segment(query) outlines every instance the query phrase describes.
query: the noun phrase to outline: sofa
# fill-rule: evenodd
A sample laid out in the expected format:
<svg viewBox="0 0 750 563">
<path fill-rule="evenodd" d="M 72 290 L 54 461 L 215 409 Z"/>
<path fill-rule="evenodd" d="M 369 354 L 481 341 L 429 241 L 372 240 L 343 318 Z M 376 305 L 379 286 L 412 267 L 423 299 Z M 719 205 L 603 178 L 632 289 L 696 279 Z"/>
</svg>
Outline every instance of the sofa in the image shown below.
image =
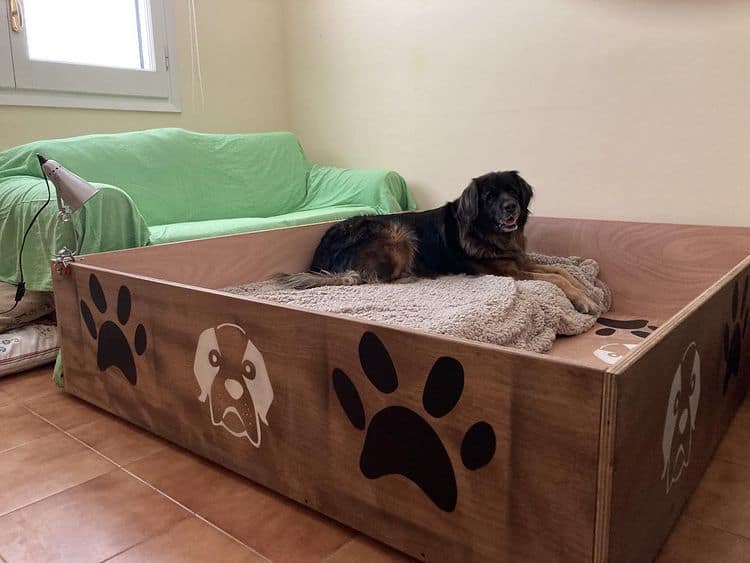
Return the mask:
<svg viewBox="0 0 750 563">
<path fill-rule="evenodd" d="M 206 134 L 171 128 L 114 134 L 102 134 L 34 142 L 0 152 L 0 331 L 8 342 L 16 342 L 16 347 L 5 346 L 0 352 L 0 360 L 5 374 L 16 371 L 17 349 L 30 339 L 20 332 L 34 327 L 44 331 L 52 308 L 50 259 L 63 245 L 84 254 L 342 219 L 357 215 L 391 213 L 416 207 L 404 180 L 398 173 L 381 169 L 344 169 L 311 163 L 294 134 L 283 132 L 255 134 Z M 49 195 L 38 162 L 37 153 L 54 160 L 98 187 L 100 191 L 66 223 L 58 221 L 55 196 L 31 224 Z M 18 255 L 27 226 L 32 225 L 24 247 L 23 266 L 27 294 L 18 307 L 9 313 L 19 278 Z M 40 354 L 37 363 L 50 359 Z M 28 358 L 29 350 L 24 348 L 22 356 Z"/>
<path fill-rule="evenodd" d="M 101 189 L 73 218 L 72 225 L 58 222 L 56 201 L 47 206 L 30 231 L 22 257 L 27 290 L 48 291 L 52 289 L 49 259 L 63 246 L 74 247 L 72 227 L 76 229 L 82 254 L 334 220 L 362 214 L 382 214 L 415 208 L 414 201 L 402 176 L 384 169 L 346 169 L 314 164 L 307 158 L 296 136 L 286 132 L 224 135 L 199 133 L 173 128 L 113 134 L 103 134 L 33 142 L 0 153 L 0 282 L 16 284 L 18 276 L 18 253 L 25 228 L 48 196 L 36 155 L 55 160 Z"/>
</svg>

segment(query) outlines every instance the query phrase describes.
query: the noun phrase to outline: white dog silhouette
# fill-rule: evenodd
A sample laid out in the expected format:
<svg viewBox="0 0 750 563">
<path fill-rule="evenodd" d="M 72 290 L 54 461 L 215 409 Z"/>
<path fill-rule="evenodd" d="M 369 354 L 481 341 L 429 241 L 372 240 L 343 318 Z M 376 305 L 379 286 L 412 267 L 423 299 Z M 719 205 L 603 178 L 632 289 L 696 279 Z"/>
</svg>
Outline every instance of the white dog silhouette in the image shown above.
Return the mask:
<svg viewBox="0 0 750 563">
<path fill-rule="evenodd" d="M 227 323 L 203 331 L 199 337 L 194 360 L 194 373 L 201 390 L 199 400 L 204 403 L 208 400 L 211 420 L 214 425 L 224 427 L 228 432 L 237 437 L 246 437 L 254 447 L 261 447 L 261 421 L 268 426 L 267 414 L 273 400 L 274 394 L 263 357 L 242 328 L 236 325 Z"/>
<path fill-rule="evenodd" d="M 599 347 L 594 353 L 595 356 L 606 364 L 613 365 L 617 363 L 626 354 L 638 346 L 638 344 L 634 344 L 626 343 L 622 344 L 618 343 L 609 343 Z"/>
<path fill-rule="evenodd" d="M 700 398 L 701 372 L 700 357 L 696 344 L 692 342 L 684 352 L 681 362 L 674 375 L 671 386 L 667 407 L 662 442 L 663 461 L 664 465 L 661 479 L 666 479 L 666 491 L 669 492 L 673 484 L 681 478 L 684 469 L 688 467 L 691 456 L 693 433 L 695 429 L 697 412 Z"/>
</svg>

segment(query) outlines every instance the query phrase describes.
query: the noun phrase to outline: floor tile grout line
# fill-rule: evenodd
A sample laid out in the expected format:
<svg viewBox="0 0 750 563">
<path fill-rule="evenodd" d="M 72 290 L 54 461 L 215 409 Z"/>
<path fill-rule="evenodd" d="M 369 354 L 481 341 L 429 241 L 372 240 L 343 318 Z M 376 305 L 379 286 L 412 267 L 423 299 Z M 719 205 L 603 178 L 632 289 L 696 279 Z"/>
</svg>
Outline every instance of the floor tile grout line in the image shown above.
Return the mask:
<svg viewBox="0 0 750 563">
<path fill-rule="evenodd" d="M 55 388 L 40 393 L 27 398 L 22 399 L 21 402 L 24 405 L 29 402 L 45 397 L 58 394 L 61 390 L 55 387 Z"/>
<path fill-rule="evenodd" d="M 105 563 L 117 557 L 126 553 L 130 550 L 133 549 L 158 536 L 168 532 L 169 528 L 162 533 L 151 536 L 148 536 L 144 538 L 132 545 L 128 546 L 117 552 L 99 561 L 98 563 Z M 186 516 L 185 518 L 174 524 L 176 525 L 190 518 L 190 516 Z"/>
<path fill-rule="evenodd" d="M 20 406 L 33 415 L 80 444 L 114 466 L 169 500 L 190 514 L 241 545 L 255 555 L 266 561 L 272 561 L 221 528 L 124 467 L 82 440 L 41 415 L 28 405 L 26 401 L 22 401 Z M 681 517 L 716 531 L 725 533 L 731 536 L 744 541 L 750 541 L 750 537 L 720 527 L 690 515 L 682 513 Z M 3 517 L 48 499 L 68 490 L 87 483 L 107 473 L 92 478 L 52 494 L 6 513 L 2 515 Z M 355 534 L 336 549 L 321 559 L 321 563 L 329 560 L 356 539 L 359 535 Z M 712 463 L 717 460 L 737 466 L 750 468 L 750 464 L 724 457 L 714 456 Z M 161 534 L 157 534 L 142 540 L 103 560 L 108 561 Z M 9 452 L 47 436 L 41 436 L 22 444 L 1 451 L 0 454 Z M 32 401 L 54 394 L 50 393 L 33 397 Z M 0 553 L 0 563 L 6 563 L 6 559 Z M 737 423 L 739 417 L 734 417 L 733 424 Z M 13 405 L 12 401 L 0 407 Z M 178 522 L 184 522 L 188 517 Z M 750 413 L 744 416 L 750 417 Z"/>
<path fill-rule="evenodd" d="M 214 523 L 210 521 L 198 513 L 194 513 L 196 518 L 197 518 L 211 527 L 234 541 L 238 543 L 263 560 L 269 563 L 273 563 L 271 559 L 263 555 L 254 549 Z"/>
<path fill-rule="evenodd" d="M 35 411 L 24 403 L 23 407 L 30 413 L 98 455 L 128 475 L 140 482 L 208 525 L 248 550 L 255 555 L 268 563 L 272 563 L 272 561 L 238 538 L 158 488 L 132 472 L 123 465 L 112 459 L 82 440 Z M 351 542 L 360 534 L 355 534 L 332 552 L 325 556 L 321 563 L 327 561 Z M 103 563 L 147 541 L 156 536 L 150 536 L 120 552 L 115 554 L 101 561 Z M 61 493 L 69 489 L 64 489 L 54 494 L 9 512 L 6 515 Z M 98 476 L 74 486 L 85 483 L 100 476 Z"/>
<path fill-rule="evenodd" d="M 192 515 L 208 524 L 228 537 L 264 560 L 269 561 L 266 557 L 259 553 L 254 549 L 225 530 L 221 528 L 193 510 L 142 478 L 123 466 L 120 466 L 121 470 L 135 479 L 142 483 L 180 507 Z"/>
<path fill-rule="evenodd" d="M 31 439 L 27 441 L 22 443 L 0 451 L 0 456 L 30 444 L 38 440 L 46 438 L 50 435 L 48 434 L 46 435 L 42 435 Z"/>
<path fill-rule="evenodd" d="M 47 435 L 43 434 L 32 438 L 24 442 L 8 448 L 0 450 L 0 455 L 2 455 L 29 444 L 37 440 L 48 437 Z M 20 408 L 37 417 L 37 418 L 41 418 L 35 412 L 31 410 L 23 403 Z M 42 421 L 48 425 L 54 430 L 61 430 L 60 429 L 43 418 Z M 4 408 L 8 406 L 18 406 L 10 404 L 8 405 L 0 405 L 0 409 Z"/>
<path fill-rule="evenodd" d="M 20 403 L 21 406 L 26 407 L 29 402 L 38 400 L 43 398 L 52 396 L 57 394 L 57 391 L 50 391 L 49 393 L 45 393 L 38 395 L 33 395 L 32 397 L 23 399 L 15 399 L 15 402 L 8 403 L 8 405 L 3 405 L 6 406 Z"/>
<path fill-rule="evenodd" d="M 750 537 L 741 534 L 730 530 L 725 529 L 705 521 L 699 518 L 686 514 L 682 514 L 681 518 L 687 519 L 705 526 L 717 531 L 723 532 L 737 538 L 750 542 Z"/>
<path fill-rule="evenodd" d="M 710 462 L 713 463 L 713 461 L 721 461 L 723 462 L 750 468 L 750 463 L 745 462 L 736 460 L 730 457 L 725 456 L 717 454 L 716 453 Z"/>
<path fill-rule="evenodd" d="M 255 555 L 268 563 L 272 563 L 272 561 L 238 538 L 161 490 L 132 472 L 122 465 L 93 447 L 68 431 L 64 429 L 36 411 L 24 402 L 21 406 L 30 413 L 104 459 L 125 473 L 143 484 L 192 515 L 240 545 Z M 357 537 L 357 533 L 322 560 L 327 560 Z M 106 561 L 121 554 L 154 537 L 151 536 L 104 560 Z M 65 491 L 65 489 L 54 494 L 55 495 Z M 46 497 L 36 502 L 50 498 Z M 98 476 L 84 482 L 95 479 Z"/>
<path fill-rule="evenodd" d="M 329 560 L 339 552 L 351 543 L 357 538 L 359 537 L 359 533 L 355 533 L 354 535 L 336 549 L 332 552 L 325 556 L 319 563 L 324 563 Z"/>
<path fill-rule="evenodd" d="M 126 468 L 74 435 L 70 433 L 25 405 L 23 405 L 28 411 L 93 452 L 103 458 L 128 475 L 150 488 L 157 493 L 178 506 L 190 514 L 209 524 L 214 528 L 233 540 L 254 554 L 269 562 L 270 560 L 245 543 L 240 540 L 225 530 L 214 524 L 188 507 L 143 479 Z M 131 548 L 139 544 L 134 544 Z"/>
<path fill-rule="evenodd" d="M 22 379 L 26 382 L 32 379 L 25 379 L 36 370 L 33 370 L 12 375 L 10 378 L 3 380 L 0 389 L 0 407 L 4 406 L 21 404 L 24 405 L 30 401 L 58 393 L 61 390 L 55 386 L 50 382 L 50 386 L 29 397 L 25 396 L 21 398 L 18 393 L 6 391 L 2 388 L 10 385 L 14 378 L 18 380 Z M 44 374 L 40 371 L 37 376 L 51 381 L 51 376 Z M 8 402 L 1 402 L 6 399 Z"/>
<path fill-rule="evenodd" d="M 112 464 L 118 468 L 122 468 L 122 465 L 118 463 L 103 453 L 99 451 L 92 446 L 71 433 L 25 405 L 23 406 L 31 413 L 49 424 L 67 436 Z"/>
<path fill-rule="evenodd" d="M 714 455 L 711 460 L 711 464 L 715 461 L 719 461 L 733 465 L 744 467 L 750 467 L 750 464 L 738 461 L 728 458 L 724 457 L 720 457 L 716 455 Z M 707 468 L 710 467 L 710 463 Z"/>
<path fill-rule="evenodd" d="M 267 562 L 272 563 L 272 561 L 241 540 L 180 502 L 143 479 L 129 470 L 121 464 L 115 461 L 79 438 L 64 429 L 24 404 L 23 407 L 32 414 L 50 425 L 62 433 L 96 454 L 127 474 L 178 506 L 193 516 L 197 518 L 237 543 L 258 557 Z M 7 513 L 6 515 L 61 493 L 73 487 L 68 488 L 38 500 Z M 356 536 L 355 535 L 333 552 L 325 557 L 327 559 L 346 545 Z M 75 485 L 76 486 L 83 484 L 101 476 L 101 475 Z M 144 542 L 140 542 L 128 548 L 131 549 Z M 110 559 L 116 556 L 123 552 L 120 552 L 111 556 Z M 156 536 L 151 536 L 142 541 L 145 541 Z"/>
<path fill-rule="evenodd" d="M 21 506 L 15 508 L 5 513 L 0 513 L 0 519 L 4 518 L 21 510 L 28 508 L 46 500 L 54 497 L 74 488 L 84 485 L 98 478 L 113 472 L 117 469 L 115 468 L 110 471 L 97 475 L 85 480 L 52 493 Z"/>
<path fill-rule="evenodd" d="M 28 411 L 53 427 L 65 435 L 80 443 L 107 461 L 115 467 L 111 470 L 106 472 L 92 477 L 75 484 L 67 487 L 21 506 L 15 508 L 7 512 L 0 514 L 0 518 L 4 518 L 16 512 L 27 508 L 63 493 L 69 490 L 80 486 L 90 482 L 98 478 L 113 472 L 120 467 L 117 463 L 107 457 L 89 446 L 75 437 L 66 432 L 57 425 L 46 419 L 23 405 Z M 27 445 L 37 440 L 49 437 L 50 436 L 43 436 L 24 444 Z"/>
</svg>

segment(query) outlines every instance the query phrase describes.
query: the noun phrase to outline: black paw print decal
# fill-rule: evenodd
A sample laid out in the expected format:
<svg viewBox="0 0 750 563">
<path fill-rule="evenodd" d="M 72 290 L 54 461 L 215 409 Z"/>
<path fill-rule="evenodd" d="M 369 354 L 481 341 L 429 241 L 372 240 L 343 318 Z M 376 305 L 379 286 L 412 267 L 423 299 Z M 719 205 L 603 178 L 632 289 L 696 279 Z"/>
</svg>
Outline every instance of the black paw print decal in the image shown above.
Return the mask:
<svg viewBox="0 0 750 563">
<path fill-rule="evenodd" d="M 742 356 L 742 345 L 747 334 L 750 305 L 748 301 L 748 287 L 750 283 L 750 277 L 746 277 L 741 302 L 739 294 L 739 281 L 734 284 L 732 299 L 731 320 L 724 325 L 723 336 L 723 347 L 726 367 L 723 385 L 723 393 L 726 393 L 730 379 L 738 375 Z"/>
<path fill-rule="evenodd" d="M 645 338 L 658 328 L 656 325 L 650 324 L 648 320 L 642 319 L 622 320 L 612 319 L 604 317 L 597 318 L 597 323 L 605 326 L 595 331 L 595 334 L 602 336 L 609 336 L 620 330 L 627 330 L 633 335 L 641 338 Z"/>
<path fill-rule="evenodd" d="M 374 479 L 388 475 L 401 475 L 414 482 L 437 507 L 448 512 L 454 511 L 457 501 L 457 486 L 453 467 L 443 442 L 429 423 L 419 414 L 408 408 L 397 405 L 388 406 L 373 415 L 368 425 L 364 405 L 352 380 L 341 369 L 334 369 L 332 376 L 334 390 L 343 409 L 352 425 L 359 430 L 367 430 L 360 458 L 360 469 L 365 478 Z M 434 363 L 424 386 L 422 402 L 425 412 L 435 419 L 450 413 L 460 400 L 464 385 L 463 367 L 456 359 L 442 356 Z M 398 389 L 398 379 L 395 367 L 385 347 L 375 334 L 367 332 L 362 336 L 359 346 L 359 358 L 364 373 L 375 388 L 382 393 L 391 394 Z M 494 456 L 496 445 L 494 430 L 488 423 L 481 421 L 471 426 L 464 435 L 460 450 L 463 465 L 470 470 L 476 470 L 488 464 Z"/>
<path fill-rule="evenodd" d="M 123 330 L 129 322 L 131 311 L 131 297 L 129 289 L 122 285 L 118 291 L 117 304 L 117 318 L 119 325 L 111 320 L 106 320 L 98 327 L 91 310 L 84 300 L 80 301 L 81 314 L 86 327 L 92 338 L 98 341 L 97 348 L 97 361 L 98 369 L 103 372 L 112 367 L 117 368 L 133 386 L 137 381 L 137 373 L 134 356 L 127 338 Z M 89 292 L 96 309 L 102 314 L 107 313 L 108 305 L 101 284 L 95 275 L 91 274 L 89 280 Z M 134 332 L 133 347 L 137 355 L 143 355 L 146 349 L 147 341 L 146 332 L 143 324 L 138 324 Z"/>
</svg>

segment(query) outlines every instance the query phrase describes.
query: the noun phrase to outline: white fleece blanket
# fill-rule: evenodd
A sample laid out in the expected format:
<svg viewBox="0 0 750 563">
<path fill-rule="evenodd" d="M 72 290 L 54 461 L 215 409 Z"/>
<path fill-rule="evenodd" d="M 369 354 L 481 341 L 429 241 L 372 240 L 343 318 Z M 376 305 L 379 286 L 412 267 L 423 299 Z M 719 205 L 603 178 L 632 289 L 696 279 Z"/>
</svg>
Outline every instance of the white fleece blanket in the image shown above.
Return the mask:
<svg viewBox="0 0 750 563">
<path fill-rule="evenodd" d="M 561 290 L 546 281 L 516 281 L 509 277 L 456 275 L 430 279 L 420 279 L 388 284 L 369 284 L 354 286 L 331 286 L 302 290 L 282 288 L 276 281 L 259 282 L 225 289 L 227 292 L 319 311 L 324 311 L 486 343 L 509 346 L 536 352 L 545 352 L 550 349 L 557 335 L 578 335 L 590 329 L 598 317 L 577 312 Z M 601 314 L 611 306 L 611 290 L 598 278 L 599 268 L 597 261 L 590 259 L 552 257 L 532 254 L 531 259 L 537 263 L 562 265 L 585 285 L 591 298 L 601 306 Z"/>
</svg>

